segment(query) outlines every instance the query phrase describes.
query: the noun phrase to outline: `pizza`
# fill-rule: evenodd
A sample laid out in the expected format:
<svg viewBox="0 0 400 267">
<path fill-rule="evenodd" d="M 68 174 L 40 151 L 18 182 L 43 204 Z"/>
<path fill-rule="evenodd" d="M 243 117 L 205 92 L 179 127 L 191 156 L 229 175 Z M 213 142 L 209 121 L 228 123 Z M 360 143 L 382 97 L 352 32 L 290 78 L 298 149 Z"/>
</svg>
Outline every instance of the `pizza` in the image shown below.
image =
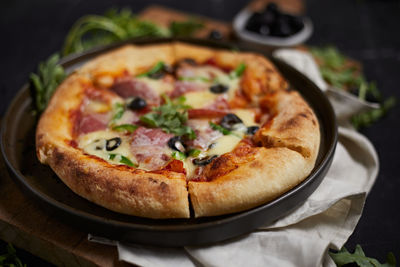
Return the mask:
<svg viewBox="0 0 400 267">
<path fill-rule="evenodd" d="M 148 218 L 185 218 L 221 215 L 243 211 L 273 200 L 303 181 L 313 169 L 319 149 L 320 139 L 319 123 L 312 109 L 297 91 L 291 89 L 286 81 L 268 59 L 259 54 L 216 49 L 179 42 L 148 45 L 126 45 L 96 57 L 75 71 L 58 87 L 45 111 L 41 116 L 36 130 L 36 148 L 38 159 L 44 164 L 48 164 L 65 184 L 79 196 L 116 212 Z"/>
</svg>

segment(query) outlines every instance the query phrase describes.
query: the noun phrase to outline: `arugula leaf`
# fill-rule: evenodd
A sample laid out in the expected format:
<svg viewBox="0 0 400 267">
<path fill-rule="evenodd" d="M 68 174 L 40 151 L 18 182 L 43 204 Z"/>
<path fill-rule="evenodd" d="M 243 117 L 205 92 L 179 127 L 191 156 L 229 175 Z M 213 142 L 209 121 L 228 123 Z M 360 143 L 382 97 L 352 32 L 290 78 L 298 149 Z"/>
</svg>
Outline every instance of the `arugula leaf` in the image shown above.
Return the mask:
<svg viewBox="0 0 400 267">
<path fill-rule="evenodd" d="M 171 156 L 173 156 L 171 157 L 178 160 L 182 160 L 181 161 L 186 159 L 186 155 L 183 153 L 179 151 L 173 151 Z"/>
<path fill-rule="evenodd" d="M 114 160 L 118 155 L 120 158 L 119 164 L 120 163 L 133 167 L 138 167 L 138 165 L 133 163 L 130 159 L 124 156 L 119 154 L 114 154 L 114 153 L 112 154 L 108 154 L 108 159 L 110 160 Z"/>
<path fill-rule="evenodd" d="M 172 21 L 169 26 L 170 32 L 172 36 L 181 37 L 188 37 L 192 35 L 193 33 L 199 29 L 203 28 L 204 25 L 199 21 L 193 18 L 188 19 L 190 20 L 184 21 Z"/>
<path fill-rule="evenodd" d="M 111 125 L 114 125 L 116 121 L 118 121 L 123 115 L 125 111 L 125 108 L 123 104 L 121 103 L 115 103 L 113 107 L 113 116 L 111 120 Z"/>
<path fill-rule="evenodd" d="M 187 156 L 196 157 L 201 153 L 201 150 L 197 149 L 190 149 L 187 154 L 189 155 Z"/>
<path fill-rule="evenodd" d="M 397 102 L 395 97 L 390 97 L 382 103 L 380 107 L 380 108 L 372 110 L 362 113 L 356 115 L 351 118 L 351 121 L 353 125 L 356 129 L 358 129 L 372 125 L 372 124 L 380 119 L 387 114 L 388 111 L 395 106 L 396 102 Z"/>
<path fill-rule="evenodd" d="M 115 8 L 106 12 L 103 16 L 99 15 L 87 15 L 80 18 L 72 27 L 65 40 L 63 50 L 63 55 L 67 55 L 73 53 L 81 52 L 96 46 L 110 44 L 116 42 L 138 37 L 154 37 L 189 36 L 204 26 L 196 20 L 192 19 L 180 22 L 172 22 L 168 28 L 159 26 L 151 22 L 142 20 L 135 16 L 130 9 L 124 8 L 119 11 Z"/>
<path fill-rule="evenodd" d="M 152 108 L 153 111 L 144 115 L 140 117 L 140 120 L 148 126 L 154 128 L 161 128 L 164 132 L 168 133 L 172 133 L 178 136 L 186 136 L 190 139 L 195 139 L 196 137 L 195 132 L 188 125 L 184 125 L 188 119 L 188 115 L 187 110 L 191 107 L 184 104 L 186 99 L 182 96 L 172 102 L 166 95 L 163 95 L 164 101 L 166 103 L 158 107 Z"/>
<path fill-rule="evenodd" d="M 212 122 L 209 122 L 209 124 L 211 127 L 211 128 L 220 132 L 224 135 L 228 135 L 232 133 L 231 131 L 223 127 Z"/>
<path fill-rule="evenodd" d="M 46 61 L 39 63 L 38 74 L 32 73 L 30 75 L 30 79 L 33 86 L 35 101 L 36 110 L 40 113 L 44 111 L 50 99 L 58 85 L 65 79 L 66 75 L 63 67 L 57 63 L 60 59 L 59 54 L 56 53 L 49 57 Z"/>
<path fill-rule="evenodd" d="M 240 63 L 234 70 L 229 73 L 229 77 L 232 79 L 238 78 L 242 75 L 246 68 L 246 65 L 244 63 Z"/>
<path fill-rule="evenodd" d="M 120 132 L 126 131 L 130 133 L 133 133 L 138 127 L 137 125 L 129 124 L 122 124 L 120 125 L 119 125 L 112 127 L 112 130 Z"/>
<path fill-rule="evenodd" d="M 160 62 L 157 62 L 155 66 L 147 72 L 136 76 L 137 77 L 147 77 L 152 75 L 164 69 L 165 67 L 165 63 L 162 61 L 158 61 Z"/>
<path fill-rule="evenodd" d="M 16 253 L 16 249 L 11 245 L 13 244 L 8 243 L 7 248 L 7 253 L 2 255 L 0 255 L 0 266 L 19 267 L 26 267 L 27 265 L 23 263 L 22 262 L 17 256 Z"/>
<path fill-rule="evenodd" d="M 137 165 L 133 163 L 130 159 L 122 155 L 121 154 L 121 158 L 120 163 L 122 163 L 129 166 L 133 167 L 137 167 Z"/>
<path fill-rule="evenodd" d="M 344 247 L 337 253 L 329 252 L 329 254 L 336 264 L 339 267 L 343 266 L 347 264 L 354 263 L 361 267 L 396 267 L 396 260 L 393 253 L 390 252 L 387 256 L 387 263 L 383 264 L 379 263 L 376 259 L 370 258 L 366 256 L 360 245 L 357 245 L 353 254 L 351 253 Z"/>
</svg>

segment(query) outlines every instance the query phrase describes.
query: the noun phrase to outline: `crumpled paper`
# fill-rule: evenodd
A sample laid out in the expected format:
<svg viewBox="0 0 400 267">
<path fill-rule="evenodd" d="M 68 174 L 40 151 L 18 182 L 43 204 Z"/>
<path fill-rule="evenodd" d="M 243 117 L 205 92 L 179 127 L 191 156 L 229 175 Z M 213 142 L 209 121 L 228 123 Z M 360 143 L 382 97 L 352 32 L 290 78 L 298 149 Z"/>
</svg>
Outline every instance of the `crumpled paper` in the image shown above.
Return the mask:
<svg viewBox="0 0 400 267">
<path fill-rule="evenodd" d="M 120 260 L 132 263 L 141 266 L 229 266 L 289 266 L 303 267 L 318 266 L 336 266 L 327 253 L 329 248 L 340 249 L 352 233 L 361 216 L 366 196 L 371 189 L 377 176 L 379 168 L 379 163 L 376 151 L 367 138 L 351 129 L 340 127 L 338 143 L 332 165 L 325 178 L 315 192 L 300 206 L 290 214 L 249 234 L 227 241 L 218 243 L 211 246 L 203 246 L 176 248 L 163 248 L 116 242 L 110 242 L 101 238 L 89 235 L 89 241 L 113 244 L 117 246 Z M 311 57 L 303 52 L 297 54 L 295 50 L 287 57 L 280 55 L 279 57 L 307 75 L 312 80 L 324 88 L 323 81 L 317 68 Z"/>
</svg>

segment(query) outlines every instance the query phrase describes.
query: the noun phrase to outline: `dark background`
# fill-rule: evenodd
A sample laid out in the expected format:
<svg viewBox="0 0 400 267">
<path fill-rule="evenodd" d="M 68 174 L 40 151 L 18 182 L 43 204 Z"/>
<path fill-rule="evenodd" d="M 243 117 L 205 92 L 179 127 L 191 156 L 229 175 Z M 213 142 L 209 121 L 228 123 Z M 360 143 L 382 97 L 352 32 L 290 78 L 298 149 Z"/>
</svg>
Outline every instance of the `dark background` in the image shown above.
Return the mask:
<svg viewBox="0 0 400 267">
<path fill-rule="evenodd" d="M 367 79 L 375 81 L 385 97 L 394 96 L 400 100 L 400 1 L 334 0 L 327 1 L 315 0 L 305 0 L 307 13 L 314 23 L 314 34 L 306 44 L 313 45 L 333 44 L 346 54 L 362 62 Z M 93 13 L 101 14 L 110 7 L 129 7 L 136 13 L 148 5 L 150 1 L 58 0 L 36 1 L 26 0 L 0 1 L 0 32 L 1 36 L 0 47 L 1 54 L 0 73 L 0 117 L 4 114 L 9 102 L 19 89 L 28 79 L 30 72 L 35 71 L 38 63 L 61 48 L 66 34 L 74 22 L 83 15 Z M 400 191 L 400 180 L 398 176 L 400 127 L 399 128 L 400 103 L 385 118 L 361 132 L 369 138 L 378 152 L 381 166 L 378 178 L 367 200 L 363 214 L 357 227 L 345 246 L 352 251 L 356 244 L 360 244 L 368 256 L 374 257 L 383 262 L 388 252 L 393 251 L 399 263 L 400 259 Z M 164 1 L 151 2 L 188 12 L 202 15 L 229 22 L 248 1 L 209 0 L 195 1 Z"/>
</svg>

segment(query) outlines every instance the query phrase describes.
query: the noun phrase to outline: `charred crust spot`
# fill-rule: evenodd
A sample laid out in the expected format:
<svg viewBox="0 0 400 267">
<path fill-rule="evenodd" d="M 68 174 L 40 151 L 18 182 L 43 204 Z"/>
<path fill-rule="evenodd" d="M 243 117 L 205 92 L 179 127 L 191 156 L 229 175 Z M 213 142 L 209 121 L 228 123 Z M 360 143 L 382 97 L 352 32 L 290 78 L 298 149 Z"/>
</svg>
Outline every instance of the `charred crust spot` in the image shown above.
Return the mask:
<svg viewBox="0 0 400 267">
<path fill-rule="evenodd" d="M 54 164 L 57 165 L 63 165 L 64 163 L 64 161 L 65 157 L 63 153 L 60 153 L 56 148 L 53 153 L 54 153 Z"/>
<path fill-rule="evenodd" d="M 317 124 L 316 120 L 314 119 L 311 120 L 313 125 L 316 126 Z"/>
<path fill-rule="evenodd" d="M 165 193 L 169 191 L 169 187 L 168 186 L 165 182 L 161 182 L 160 184 L 160 188 L 163 193 Z"/>
<path fill-rule="evenodd" d="M 153 183 L 157 184 L 158 182 L 158 181 L 152 178 L 148 178 L 148 180 L 152 183 Z"/>
<path fill-rule="evenodd" d="M 136 186 L 132 185 L 130 187 L 129 185 L 128 191 L 130 195 L 136 195 L 137 194 L 137 190 Z"/>
<path fill-rule="evenodd" d="M 308 118 L 308 115 L 305 113 L 300 113 L 297 115 L 305 118 Z"/>
<path fill-rule="evenodd" d="M 224 168 L 229 161 L 230 161 L 229 158 L 222 156 L 223 157 L 219 157 L 214 160 L 211 164 L 211 165 L 210 169 L 213 170 L 217 170 L 221 168 Z"/>
<path fill-rule="evenodd" d="M 257 169 L 261 169 L 263 166 L 264 165 L 260 162 L 256 160 L 257 161 L 252 161 L 250 165 L 251 168 Z"/>
</svg>

